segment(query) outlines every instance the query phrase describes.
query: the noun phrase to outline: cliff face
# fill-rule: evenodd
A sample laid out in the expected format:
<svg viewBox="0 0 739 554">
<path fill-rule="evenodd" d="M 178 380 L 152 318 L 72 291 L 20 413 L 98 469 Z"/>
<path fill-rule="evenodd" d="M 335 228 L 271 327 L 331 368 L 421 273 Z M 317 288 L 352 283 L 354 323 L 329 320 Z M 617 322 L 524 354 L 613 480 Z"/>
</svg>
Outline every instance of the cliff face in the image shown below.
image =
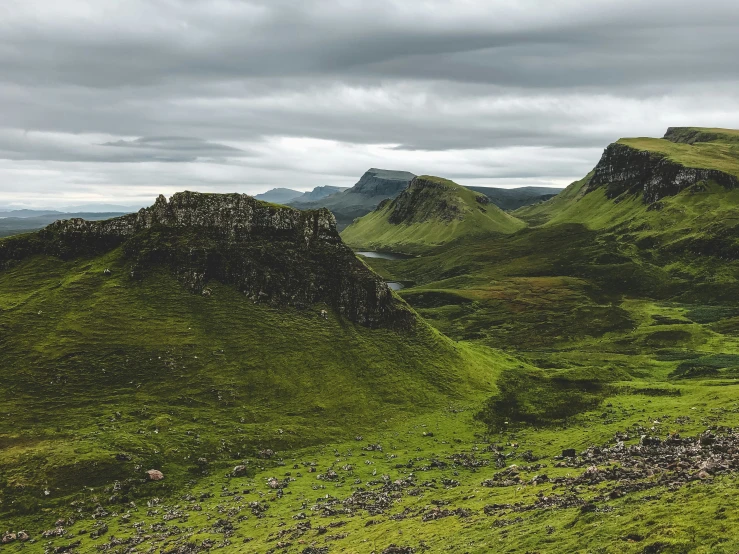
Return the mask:
<svg viewBox="0 0 739 554">
<path fill-rule="evenodd" d="M 605 188 L 607 197 L 613 199 L 626 192 L 633 193 L 643 193 L 644 204 L 651 204 L 665 197 L 676 195 L 681 191 L 700 182 L 712 181 L 728 189 L 739 187 L 739 180 L 733 175 L 713 169 L 703 169 L 687 167 L 671 160 L 661 153 L 641 150 L 619 143 L 609 145 L 595 169 L 587 190 L 591 191 L 600 188 Z"/>
<path fill-rule="evenodd" d="M 161 195 L 153 206 L 130 215 L 105 221 L 66 220 L 57 222 L 39 232 L 0 241 L 0 268 L 34 254 L 52 255 L 67 259 L 79 256 L 93 256 L 121 246 L 132 278 L 144 279 L 148 271 L 161 266 L 169 267 L 192 292 L 207 294 L 207 282 L 212 279 L 234 285 L 254 301 L 303 307 L 313 303 L 325 302 L 352 321 L 371 327 L 386 326 L 406 327 L 413 324 L 413 315 L 403 303 L 394 297 L 385 282 L 366 267 L 340 239 L 333 215 L 326 209 L 304 212 L 291 208 L 266 204 L 246 195 L 232 194 L 205 194 L 186 192 L 175 194 L 169 201 Z"/>
</svg>

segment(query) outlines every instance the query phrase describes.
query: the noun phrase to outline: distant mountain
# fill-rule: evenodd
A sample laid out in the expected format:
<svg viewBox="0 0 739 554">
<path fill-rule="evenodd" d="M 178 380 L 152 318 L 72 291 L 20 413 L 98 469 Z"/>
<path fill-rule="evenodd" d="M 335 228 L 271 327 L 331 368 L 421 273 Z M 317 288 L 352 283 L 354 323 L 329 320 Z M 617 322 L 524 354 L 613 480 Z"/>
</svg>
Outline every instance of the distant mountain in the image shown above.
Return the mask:
<svg viewBox="0 0 739 554">
<path fill-rule="evenodd" d="M 44 216 L 56 214 L 61 214 L 62 212 L 54 210 L 47 210 L 25 209 L 16 209 L 12 210 L 0 210 L 0 218 L 5 218 L 9 217 L 16 218 L 24 218 Z"/>
<path fill-rule="evenodd" d="M 511 233 L 525 227 L 524 223 L 492 204 L 487 196 L 456 184 L 452 181 L 432 176 L 421 176 L 413 179 L 409 187 L 392 200 L 384 200 L 375 211 L 357 220 L 342 232 L 342 237 L 351 247 L 414 253 L 441 245 L 466 235 L 496 233 Z"/>
<path fill-rule="evenodd" d="M 126 214 L 117 212 L 105 213 L 93 213 L 81 212 L 79 213 L 49 212 L 38 211 L 38 215 L 32 215 L 27 212 L 37 212 L 34 210 L 20 210 L 24 214 L 21 216 L 4 216 L 0 215 L 0 237 L 5 237 L 29 232 L 38 230 L 58 220 L 64 220 L 78 218 L 89 220 L 102 220 L 120 216 Z M 16 211 L 11 212 L 5 212 L 13 214 Z"/>
<path fill-rule="evenodd" d="M 370 168 L 355 185 L 347 190 L 331 195 L 317 201 L 302 203 L 298 206 L 302 209 L 313 209 L 324 207 L 332 211 L 337 220 L 338 229 L 344 228 L 355 219 L 369 213 L 376 208 L 379 203 L 386 199 L 396 198 L 402 191 L 406 189 L 415 175 L 408 172 Z"/>
<path fill-rule="evenodd" d="M 468 186 L 467 188 L 486 195 L 490 199 L 492 203 L 504 210 L 509 211 L 515 210 L 522 207 L 544 201 L 552 198 L 564 190 L 564 188 L 540 187 L 535 187 L 527 186 L 508 189 L 495 187 L 482 187 Z"/>
<path fill-rule="evenodd" d="M 254 198 L 265 202 L 269 202 L 279 204 L 284 204 L 304 194 L 303 192 L 292 189 L 284 188 L 275 188 L 267 191 L 267 192 L 255 195 Z"/>
<path fill-rule="evenodd" d="M 131 205 L 124 205 L 100 203 L 90 203 L 86 204 L 63 206 L 57 208 L 60 212 L 69 213 L 132 213 L 138 211 L 145 206 L 143 204 Z"/>
<path fill-rule="evenodd" d="M 342 187 L 330 186 L 319 186 L 310 191 L 303 193 L 289 202 L 289 204 L 298 207 L 299 204 L 317 201 L 346 190 L 349 187 Z"/>
</svg>

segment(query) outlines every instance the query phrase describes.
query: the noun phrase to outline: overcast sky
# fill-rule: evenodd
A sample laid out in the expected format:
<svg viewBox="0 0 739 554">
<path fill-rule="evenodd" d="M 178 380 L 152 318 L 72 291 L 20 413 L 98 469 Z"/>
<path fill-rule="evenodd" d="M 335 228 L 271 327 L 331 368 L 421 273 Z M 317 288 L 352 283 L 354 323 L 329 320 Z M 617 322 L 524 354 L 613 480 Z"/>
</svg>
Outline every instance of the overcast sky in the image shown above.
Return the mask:
<svg viewBox="0 0 739 554">
<path fill-rule="evenodd" d="M 158 193 L 171 194 L 180 190 L 259 192 L 278 186 L 307 190 L 318 185 L 351 186 L 370 167 L 436 174 L 470 185 L 565 185 L 589 172 L 607 144 L 623 136 L 661 136 L 669 125 L 739 127 L 739 2 L 731 0 L 232 0 L 1 0 L 0 5 L 0 206 L 53 206 L 91 202 L 149 204 Z"/>
</svg>

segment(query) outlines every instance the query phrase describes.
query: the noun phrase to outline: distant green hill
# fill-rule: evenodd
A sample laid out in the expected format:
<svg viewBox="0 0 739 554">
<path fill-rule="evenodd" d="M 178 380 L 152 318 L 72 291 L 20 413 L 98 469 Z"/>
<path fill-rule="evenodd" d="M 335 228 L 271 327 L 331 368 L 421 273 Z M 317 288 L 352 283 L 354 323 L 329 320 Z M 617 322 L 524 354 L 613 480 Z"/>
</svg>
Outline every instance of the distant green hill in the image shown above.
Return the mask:
<svg viewBox="0 0 739 554">
<path fill-rule="evenodd" d="M 428 326 L 340 241 L 333 219 L 328 211 L 308 212 L 262 203 L 248 196 L 181 193 L 168 201 L 162 197 L 144 212 L 102 222 L 60 221 L 41 232 L 0 240 L 0 377 L 5 389 L 0 428 L 0 522 L 17 514 L 34 513 L 86 488 L 124 482 L 122 495 L 133 501 L 143 470 L 162 469 L 167 490 L 176 489 L 204 469 L 198 459 L 237 461 L 267 448 L 280 450 L 356 434 L 394 413 L 416 413 L 450 399 L 483 395 L 503 358 L 489 351 L 457 345 Z"/>
<path fill-rule="evenodd" d="M 422 176 L 414 179 L 408 188 L 392 201 L 385 201 L 373 212 L 356 221 L 342 232 L 342 239 L 352 247 L 379 250 L 388 250 L 411 253 L 438 246 L 464 236 L 492 233 L 512 233 L 524 227 L 524 223 L 499 209 L 484 195 L 461 186 L 449 180 L 430 176 Z"/>
</svg>

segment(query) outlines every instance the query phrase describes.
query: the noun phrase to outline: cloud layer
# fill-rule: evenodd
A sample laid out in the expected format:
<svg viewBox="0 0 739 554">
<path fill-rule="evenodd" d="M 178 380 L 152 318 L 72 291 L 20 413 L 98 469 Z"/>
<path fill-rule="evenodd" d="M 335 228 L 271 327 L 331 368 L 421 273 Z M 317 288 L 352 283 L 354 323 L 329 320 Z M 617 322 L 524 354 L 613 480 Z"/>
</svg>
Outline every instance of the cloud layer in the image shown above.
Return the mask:
<svg viewBox="0 0 739 554">
<path fill-rule="evenodd" d="M 257 193 L 275 186 L 308 189 L 318 185 L 352 185 L 369 166 L 438 174 L 477 185 L 565 184 L 587 173 L 608 143 L 622 136 L 661 135 L 670 124 L 739 127 L 739 33 L 739 4 L 733 1 L 637 0 L 424 0 L 268 0 L 96 0 L 8 0 L 0 10 L 0 203 L 45 206 L 92 201 L 147 204 L 155 194 L 187 189 Z"/>
</svg>

